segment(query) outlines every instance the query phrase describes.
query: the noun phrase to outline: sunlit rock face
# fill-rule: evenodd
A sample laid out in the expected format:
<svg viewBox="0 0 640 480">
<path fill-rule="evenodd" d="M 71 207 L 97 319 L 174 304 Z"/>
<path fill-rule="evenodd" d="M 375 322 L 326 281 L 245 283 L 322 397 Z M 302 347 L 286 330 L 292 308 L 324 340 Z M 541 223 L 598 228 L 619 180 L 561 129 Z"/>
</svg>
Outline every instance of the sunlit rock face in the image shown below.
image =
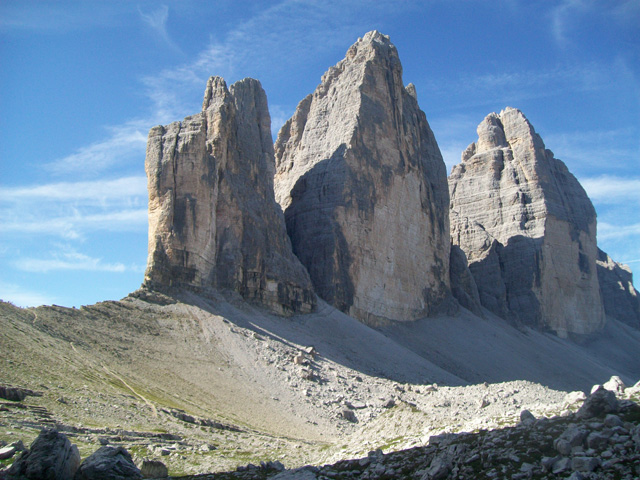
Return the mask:
<svg viewBox="0 0 640 480">
<path fill-rule="evenodd" d="M 402 81 L 402 67 L 395 47 L 386 36 L 374 31 L 368 33 L 348 49 L 345 58 L 326 72 L 316 90 L 300 102 L 293 116 L 281 129 L 275 146 L 276 162 L 275 188 L 276 198 L 284 210 L 287 228 L 296 254 L 308 270 L 318 295 L 341 310 L 366 323 L 374 324 L 391 320 L 406 321 L 429 315 L 450 295 L 449 264 L 450 245 L 448 211 L 449 199 L 445 165 L 424 113 L 419 108 L 413 86 L 405 88 Z"/>
<path fill-rule="evenodd" d="M 478 141 L 470 145 L 462 155 L 462 162 L 454 167 L 449 178 L 451 201 L 451 238 L 467 255 L 470 270 L 474 276 L 483 306 L 501 316 L 524 324 L 552 330 L 562 337 L 571 334 L 586 335 L 597 331 L 604 326 L 604 311 L 598 284 L 595 210 L 581 185 L 560 160 L 555 159 L 523 114 L 518 109 L 508 108 L 498 114 L 492 113 L 478 126 Z"/>
<path fill-rule="evenodd" d="M 257 80 L 245 79 L 234 84 L 229 89 L 221 77 L 211 77 L 207 84 L 202 111 L 179 122 L 152 128 L 149 135 L 145 165 L 148 179 L 149 201 L 149 253 L 145 282 L 148 287 L 168 286 L 187 287 L 205 291 L 212 289 L 233 291 L 278 313 L 310 312 L 314 307 L 316 299 L 308 274 L 292 252 L 280 207 L 275 201 L 273 188 L 274 156 L 266 94 Z"/>
</svg>

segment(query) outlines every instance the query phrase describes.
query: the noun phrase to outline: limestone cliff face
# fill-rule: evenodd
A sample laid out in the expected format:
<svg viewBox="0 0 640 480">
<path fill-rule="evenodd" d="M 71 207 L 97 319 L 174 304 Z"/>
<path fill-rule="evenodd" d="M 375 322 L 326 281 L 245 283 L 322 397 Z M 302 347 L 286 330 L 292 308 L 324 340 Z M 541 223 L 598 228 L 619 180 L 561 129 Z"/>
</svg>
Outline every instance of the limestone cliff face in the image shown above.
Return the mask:
<svg viewBox="0 0 640 480">
<path fill-rule="evenodd" d="M 367 323 L 389 320 L 410 320 L 427 315 L 449 295 L 449 253 L 450 247 L 448 209 L 449 199 L 445 167 L 437 144 L 423 112 L 419 109 L 414 88 L 403 86 L 401 65 L 396 49 L 387 36 L 374 31 L 368 33 L 349 48 L 344 59 L 326 72 L 315 92 L 300 102 L 294 115 L 281 129 L 275 146 L 276 158 L 275 193 L 285 213 L 287 228 L 296 254 L 308 270 L 318 295 L 341 310 Z"/>
<path fill-rule="evenodd" d="M 451 201 L 451 229 L 453 242 L 466 253 L 471 271 L 475 278 L 482 304 L 498 315 L 532 325 L 553 330 L 561 336 L 569 334 L 588 334 L 599 330 L 604 325 L 604 312 L 598 284 L 595 210 L 582 187 L 561 161 L 554 158 L 523 114 L 517 109 L 508 108 L 499 114 L 489 114 L 478 127 L 478 141 L 470 145 L 462 156 L 462 162 L 454 167 L 449 178 Z"/>
<path fill-rule="evenodd" d="M 228 89 L 222 77 L 211 77 L 207 83 L 202 112 L 166 126 L 154 127 L 149 134 L 145 166 L 148 178 L 149 202 L 149 254 L 145 280 L 147 287 L 172 286 L 189 287 L 205 291 L 210 289 L 231 290 L 239 293 L 246 299 L 260 303 L 279 313 L 308 312 L 314 308 L 315 297 L 308 274 L 292 252 L 281 210 L 275 201 L 273 189 L 274 157 L 266 95 L 258 81 L 247 79 L 235 83 Z"/>
<path fill-rule="evenodd" d="M 602 250 L 598 249 L 597 267 L 598 277 L 606 315 L 621 321 L 635 328 L 640 329 L 640 295 L 633 285 L 632 272 L 628 266 L 614 261 Z"/>
</svg>

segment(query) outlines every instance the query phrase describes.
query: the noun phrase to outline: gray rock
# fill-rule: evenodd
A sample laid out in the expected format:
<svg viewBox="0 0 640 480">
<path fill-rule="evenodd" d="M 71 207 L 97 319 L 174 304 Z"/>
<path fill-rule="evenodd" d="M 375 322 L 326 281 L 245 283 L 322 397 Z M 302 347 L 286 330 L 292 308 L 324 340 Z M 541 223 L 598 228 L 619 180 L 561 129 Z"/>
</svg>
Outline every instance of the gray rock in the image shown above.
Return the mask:
<svg viewBox="0 0 640 480">
<path fill-rule="evenodd" d="M 318 478 L 313 468 L 305 467 L 299 469 L 291 470 L 287 470 L 283 472 L 279 473 L 271 478 L 271 480 L 315 480 Z"/>
<path fill-rule="evenodd" d="M 619 408 L 619 404 L 614 393 L 599 386 L 591 395 L 589 395 L 576 414 L 580 418 L 589 418 L 602 416 L 608 413 L 616 413 Z"/>
<path fill-rule="evenodd" d="M 5 460 L 13 457 L 17 450 L 15 446 L 8 446 L 0 448 L 0 460 Z"/>
<path fill-rule="evenodd" d="M 441 456 L 436 456 L 432 461 L 427 471 L 427 478 L 430 480 L 441 480 L 446 478 L 451 470 L 451 465 L 449 461 L 445 458 Z"/>
<path fill-rule="evenodd" d="M 0 398 L 12 401 L 20 401 L 24 400 L 28 396 L 41 396 L 42 394 L 29 389 L 19 387 L 15 387 L 8 385 L 0 385 Z"/>
<path fill-rule="evenodd" d="M 478 290 L 475 280 L 468 266 L 466 255 L 458 245 L 451 245 L 450 262 L 450 275 L 451 291 L 453 295 L 463 307 L 482 317 L 482 307 Z"/>
<path fill-rule="evenodd" d="M 521 423 L 526 425 L 530 425 L 534 423 L 536 419 L 534 415 L 528 410 L 523 410 L 520 415 L 520 419 Z"/>
<path fill-rule="evenodd" d="M 462 156 L 462 162 L 453 168 L 449 180 L 451 203 L 451 238 L 466 254 L 483 306 L 502 317 L 531 326 L 552 330 L 560 336 L 572 334 L 585 335 L 601 330 L 605 320 L 596 270 L 596 213 L 584 190 L 562 162 L 554 158 L 519 109 L 507 108 L 499 114 L 489 114 L 478 127 L 478 141 L 468 147 Z"/>
<path fill-rule="evenodd" d="M 600 464 L 600 460 L 595 457 L 585 457 L 577 456 L 572 458 L 572 469 L 576 471 L 583 472 L 593 472 Z"/>
<path fill-rule="evenodd" d="M 166 466 L 163 462 L 156 460 L 151 460 L 145 459 L 142 463 L 140 469 L 143 478 L 164 478 L 168 477 L 168 470 Z"/>
<path fill-rule="evenodd" d="M 318 295 L 332 305 L 365 323 L 376 325 L 392 320 L 413 320 L 434 313 L 450 295 L 449 261 L 450 253 L 448 193 L 445 165 L 433 134 L 415 96 L 403 86 L 401 65 L 396 48 L 386 36 L 375 31 L 368 33 L 349 48 L 344 59 L 326 72 L 315 92 L 300 102 L 293 116 L 282 127 L 275 145 L 276 163 L 275 189 L 277 200 L 283 208 L 294 251 L 308 270 Z"/>
<path fill-rule="evenodd" d="M 608 445 L 608 441 L 611 435 L 607 435 L 601 432 L 594 431 L 589 434 L 586 440 L 587 447 L 596 450 L 600 450 L 604 448 Z"/>
<path fill-rule="evenodd" d="M 353 423 L 357 423 L 358 422 L 357 418 L 355 414 L 352 410 L 348 408 L 345 408 L 341 410 L 341 417 L 348 421 Z"/>
<path fill-rule="evenodd" d="M 603 251 L 598 248 L 598 256 L 596 261 L 599 283 L 604 305 L 604 310 L 607 315 L 627 324 L 635 328 L 640 328 L 640 295 L 634 287 L 631 269 L 626 265 L 614 261 Z"/>
<path fill-rule="evenodd" d="M 169 125 L 152 128 L 149 135 L 145 165 L 149 191 L 149 254 L 144 284 L 149 288 L 184 287 L 206 292 L 213 289 L 233 291 L 280 314 L 311 311 L 315 306 L 315 297 L 308 274 L 292 252 L 281 210 L 275 201 L 273 189 L 274 158 L 266 96 L 258 80 L 247 79 L 237 82 L 228 89 L 222 77 L 211 77 L 207 84 L 202 112 Z"/>
<path fill-rule="evenodd" d="M 124 447 L 117 447 L 103 446 L 83 461 L 76 473 L 74 480 L 137 480 L 143 478 L 141 471 L 134 463 L 131 456 Z"/>
<path fill-rule="evenodd" d="M 552 473 L 557 474 L 565 472 L 571 469 L 571 466 L 572 462 L 571 458 L 565 457 L 563 457 L 554 462 L 552 469 Z"/>
<path fill-rule="evenodd" d="M 626 387 L 622 379 L 618 376 L 612 376 L 607 382 L 602 385 L 607 390 L 614 392 L 615 394 L 619 396 L 623 395 Z"/>
<path fill-rule="evenodd" d="M 620 417 L 614 414 L 607 414 L 604 420 L 604 425 L 611 428 L 616 427 L 621 427 L 625 424 L 624 423 Z"/>
<path fill-rule="evenodd" d="M 80 464 L 80 457 L 77 447 L 71 444 L 67 437 L 63 434 L 51 429 L 44 429 L 33 442 L 28 450 L 22 453 L 8 470 L 6 479 L 11 480 L 72 480 Z"/>
</svg>

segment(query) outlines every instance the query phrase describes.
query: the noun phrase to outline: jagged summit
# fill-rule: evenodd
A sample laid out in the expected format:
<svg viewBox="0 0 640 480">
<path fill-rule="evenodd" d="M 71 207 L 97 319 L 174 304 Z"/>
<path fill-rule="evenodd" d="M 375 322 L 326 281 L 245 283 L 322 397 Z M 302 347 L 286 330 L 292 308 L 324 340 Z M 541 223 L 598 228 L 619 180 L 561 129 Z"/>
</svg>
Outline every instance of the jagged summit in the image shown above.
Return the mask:
<svg viewBox="0 0 640 480">
<path fill-rule="evenodd" d="M 449 178 L 451 201 L 453 242 L 465 251 L 478 286 L 482 303 L 496 314 L 513 318 L 526 324 L 548 328 L 563 336 L 569 334 L 588 334 L 598 331 L 604 325 L 604 315 L 595 263 L 597 255 L 595 211 L 583 188 L 562 161 L 556 159 L 521 111 L 508 107 L 499 114 L 491 113 L 478 125 L 478 141 L 470 145 L 462 155 L 462 162 L 454 167 Z"/>
<path fill-rule="evenodd" d="M 294 251 L 308 270 L 318 295 L 341 310 L 367 323 L 390 320 L 411 320 L 430 314 L 449 294 L 449 263 L 448 194 L 445 166 L 431 129 L 415 98 L 415 89 L 406 90 L 402 81 L 402 67 L 396 49 L 387 36 L 374 31 L 368 33 L 349 48 L 344 59 L 328 69 L 315 91 L 300 102 L 292 118 L 282 127 L 275 145 L 276 159 L 275 191 L 277 200 L 283 208 Z"/>
<path fill-rule="evenodd" d="M 211 77 L 207 83 L 202 112 L 166 126 L 155 127 L 150 131 L 145 165 L 148 178 L 149 198 L 149 255 L 144 285 L 152 288 L 173 286 L 193 288 L 204 291 L 214 289 L 235 291 L 248 300 L 258 302 L 279 313 L 308 312 L 314 308 L 315 296 L 307 273 L 292 252 L 281 211 L 274 199 L 273 186 L 274 158 L 267 101 L 264 91 L 257 80 L 245 79 L 235 83 L 228 89 L 222 77 Z"/>
</svg>

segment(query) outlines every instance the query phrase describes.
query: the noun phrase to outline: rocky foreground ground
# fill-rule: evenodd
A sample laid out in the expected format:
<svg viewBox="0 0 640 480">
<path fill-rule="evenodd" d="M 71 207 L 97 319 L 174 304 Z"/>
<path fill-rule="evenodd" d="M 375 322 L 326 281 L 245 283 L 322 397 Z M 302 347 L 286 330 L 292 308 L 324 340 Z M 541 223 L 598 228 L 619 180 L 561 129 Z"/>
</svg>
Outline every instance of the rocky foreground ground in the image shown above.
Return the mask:
<svg viewBox="0 0 640 480">
<path fill-rule="evenodd" d="M 380 449 L 372 450 L 365 457 L 328 464 L 287 469 L 281 461 L 264 461 L 257 465 L 238 466 L 235 471 L 187 476 L 171 477 L 165 464 L 160 460 L 130 454 L 122 445 L 141 440 L 135 434 L 110 436 L 105 432 L 97 439 L 102 446 L 82 461 L 77 446 L 69 442 L 81 432 L 67 428 L 66 434 L 57 432 L 65 428 L 49 419 L 50 428 L 44 428 L 27 450 L 20 439 L 8 445 L 1 441 L 0 459 L 8 468 L 0 471 L 2 480 L 51 478 L 56 480 L 169 478 L 200 479 L 284 480 L 289 479 L 313 480 L 347 478 L 376 479 L 408 478 L 425 480 L 446 479 L 508 478 L 513 480 L 535 478 L 605 479 L 634 479 L 640 475 L 640 406 L 636 403 L 640 396 L 640 384 L 627 389 L 618 378 L 613 378 L 604 386 L 597 386 L 586 399 L 578 391 L 566 396 L 565 403 L 571 409 L 551 418 L 537 418 L 528 410 L 522 410 L 519 422 L 513 426 L 479 430 L 475 432 L 442 434 L 429 436 L 426 445 L 387 453 Z M 5 386 L 0 389 L 0 395 L 14 403 L 4 402 L 1 408 L 17 426 L 20 422 L 11 410 L 30 409 L 23 401 L 37 392 Z M 147 438 L 147 450 L 164 455 L 187 455 L 184 442 L 154 446 L 154 442 L 176 438 Z M 41 418 L 42 426 L 48 419 Z"/>
</svg>

